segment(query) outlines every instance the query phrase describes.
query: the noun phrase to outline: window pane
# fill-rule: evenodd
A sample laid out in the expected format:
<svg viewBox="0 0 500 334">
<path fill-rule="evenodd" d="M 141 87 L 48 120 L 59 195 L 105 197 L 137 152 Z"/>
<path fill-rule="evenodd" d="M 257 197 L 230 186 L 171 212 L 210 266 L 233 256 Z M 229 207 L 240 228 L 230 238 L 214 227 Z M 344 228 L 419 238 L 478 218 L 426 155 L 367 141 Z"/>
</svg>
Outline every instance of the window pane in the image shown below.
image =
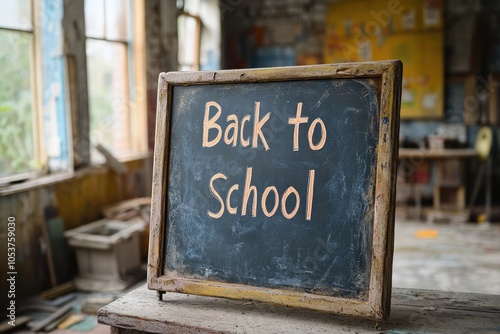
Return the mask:
<svg viewBox="0 0 500 334">
<path fill-rule="evenodd" d="M 128 82 L 127 59 L 127 45 L 123 43 L 92 40 L 87 40 L 87 57 L 88 83 L 90 99 L 89 103 L 90 113 L 90 132 L 92 145 L 101 144 L 115 153 L 125 152 L 130 151 L 129 124 Z"/>
<path fill-rule="evenodd" d="M 22 0 L 8 1 L 4 0 L 0 2 L 0 27 L 12 28 L 16 29 L 27 30 L 31 30 L 32 26 L 31 17 L 31 0 Z"/>
<path fill-rule="evenodd" d="M 178 19 L 178 32 L 179 36 L 178 43 L 179 43 L 178 50 L 178 58 L 179 64 L 184 65 L 188 65 L 192 67 L 191 69 L 196 69 L 198 64 L 199 40 L 199 27 L 198 22 L 195 18 L 188 16 L 184 15 L 180 15 Z"/>
<path fill-rule="evenodd" d="M 128 31 L 129 9 L 129 0 L 106 0 L 106 38 L 109 39 L 128 40 Z"/>
<path fill-rule="evenodd" d="M 31 75 L 30 71 L 31 65 L 31 51 L 32 39 L 29 33 L 12 32 L 0 29 L 0 111 L 0 177 L 28 171 L 34 169 L 35 154 L 33 132 L 33 98 L 31 86 Z"/>
<path fill-rule="evenodd" d="M 87 37 L 101 38 L 105 38 L 105 27 L 104 0 L 85 0 L 85 28 Z"/>
</svg>

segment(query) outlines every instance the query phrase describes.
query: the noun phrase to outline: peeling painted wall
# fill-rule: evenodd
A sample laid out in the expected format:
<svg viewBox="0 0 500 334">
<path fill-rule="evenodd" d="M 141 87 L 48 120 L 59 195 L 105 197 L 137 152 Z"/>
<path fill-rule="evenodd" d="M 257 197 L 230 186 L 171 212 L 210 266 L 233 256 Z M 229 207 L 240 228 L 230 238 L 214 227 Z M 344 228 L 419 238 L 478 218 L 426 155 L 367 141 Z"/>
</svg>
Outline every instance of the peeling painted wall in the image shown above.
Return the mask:
<svg viewBox="0 0 500 334">
<path fill-rule="evenodd" d="M 221 0 L 221 16 L 223 51 L 222 68 L 231 68 L 260 67 L 316 64 L 323 62 L 323 46 L 325 23 L 326 2 L 309 0 L 282 0 L 268 1 L 264 0 L 252 1 L 245 0 L 231 1 Z"/>
<path fill-rule="evenodd" d="M 152 152 L 154 145 L 157 94 L 157 83 L 160 72 L 176 71 L 178 67 L 177 60 L 177 13 L 175 0 L 145 0 L 146 8 L 145 14 L 146 18 L 146 49 L 147 83 L 147 111 L 148 115 L 147 119 L 148 129 L 148 147 Z"/>
</svg>

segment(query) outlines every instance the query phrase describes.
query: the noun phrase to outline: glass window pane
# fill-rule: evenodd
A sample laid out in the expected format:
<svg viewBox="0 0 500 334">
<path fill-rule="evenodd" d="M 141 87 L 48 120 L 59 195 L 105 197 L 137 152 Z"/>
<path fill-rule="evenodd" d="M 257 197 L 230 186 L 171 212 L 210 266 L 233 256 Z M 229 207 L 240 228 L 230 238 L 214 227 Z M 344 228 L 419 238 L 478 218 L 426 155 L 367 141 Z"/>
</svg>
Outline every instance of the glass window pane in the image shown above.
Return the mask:
<svg viewBox="0 0 500 334">
<path fill-rule="evenodd" d="M 0 125 L 0 177 L 29 171 L 34 169 L 35 154 L 33 132 L 33 97 L 31 85 L 31 57 L 32 39 L 30 33 L 13 32 L 0 29 L 0 77 Z"/>
<path fill-rule="evenodd" d="M 193 17 L 184 15 L 180 15 L 178 19 L 178 32 L 179 36 L 178 43 L 179 43 L 178 50 L 178 58 L 179 64 L 184 65 L 191 65 L 194 67 L 196 67 L 198 63 L 199 35 L 199 28 L 198 21 Z"/>
<path fill-rule="evenodd" d="M 106 0 L 106 39 L 128 40 L 129 3 L 129 0 Z"/>
<path fill-rule="evenodd" d="M 31 13 L 31 0 L 24 0 L 8 1 L 4 0 L 0 2 L 0 27 L 10 28 L 24 30 L 31 30 L 32 26 Z"/>
<path fill-rule="evenodd" d="M 105 25 L 104 0 L 85 0 L 85 29 L 87 37 L 101 38 L 105 38 Z"/>
<path fill-rule="evenodd" d="M 114 153 L 126 152 L 131 150 L 130 139 L 128 87 L 127 52 L 127 45 L 123 43 L 94 40 L 87 40 L 87 61 L 89 94 L 90 124 L 90 134 L 92 145 L 101 144 Z"/>
</svg>

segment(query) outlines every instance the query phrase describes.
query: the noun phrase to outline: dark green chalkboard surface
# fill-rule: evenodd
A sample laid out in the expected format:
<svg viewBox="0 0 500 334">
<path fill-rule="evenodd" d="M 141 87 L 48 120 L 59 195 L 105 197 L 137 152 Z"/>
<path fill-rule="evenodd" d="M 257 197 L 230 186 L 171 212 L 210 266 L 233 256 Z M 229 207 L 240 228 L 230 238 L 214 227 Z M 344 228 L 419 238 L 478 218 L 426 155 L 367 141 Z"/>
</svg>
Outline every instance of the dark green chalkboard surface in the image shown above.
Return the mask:
<svg viewBox="0 0 500 334">
<path fill-rule="evenodd" d="M 295 306 L 381 318 L 388 315 L 387 297 L 392 261 L 392 237 L 395 160 L 397 143 L 401 65 L 395 61 L 391 62 L 252 70 L 161 74 L 160 80 L 154 173 L 153 212 L 150 253 L 150 288 L 162 291 L 174 291 L 235 298 L 248 298 Z"/>
</svg>

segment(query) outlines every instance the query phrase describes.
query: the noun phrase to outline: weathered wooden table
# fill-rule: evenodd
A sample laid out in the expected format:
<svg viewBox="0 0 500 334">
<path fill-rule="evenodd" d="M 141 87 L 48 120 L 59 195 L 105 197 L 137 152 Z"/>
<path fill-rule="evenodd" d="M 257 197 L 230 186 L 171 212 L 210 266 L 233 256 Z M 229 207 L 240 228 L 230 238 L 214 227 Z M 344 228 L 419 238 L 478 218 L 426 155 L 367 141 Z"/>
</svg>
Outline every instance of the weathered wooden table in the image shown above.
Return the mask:
<svg viewBox="0 0 500 334">
<path fill-rule="evenodd" d="M 389 321 L 378 324 L 372 321 L 308 310 L 290 308 L 255 302 L 170 293 L 165 294 L 162 301 L 158 300 L 156 292 L 148 290 L 144 285 L 99 310 L 98 315 L 99 323 L 111 326 L 111 333 L 133 334 L 142 332 L 151 333 L 358 333 L 479 333 L 500 333 L 500 295 L 490 295 L 410 289 L 393 289 L 392 309 Z"/>
</svg>

